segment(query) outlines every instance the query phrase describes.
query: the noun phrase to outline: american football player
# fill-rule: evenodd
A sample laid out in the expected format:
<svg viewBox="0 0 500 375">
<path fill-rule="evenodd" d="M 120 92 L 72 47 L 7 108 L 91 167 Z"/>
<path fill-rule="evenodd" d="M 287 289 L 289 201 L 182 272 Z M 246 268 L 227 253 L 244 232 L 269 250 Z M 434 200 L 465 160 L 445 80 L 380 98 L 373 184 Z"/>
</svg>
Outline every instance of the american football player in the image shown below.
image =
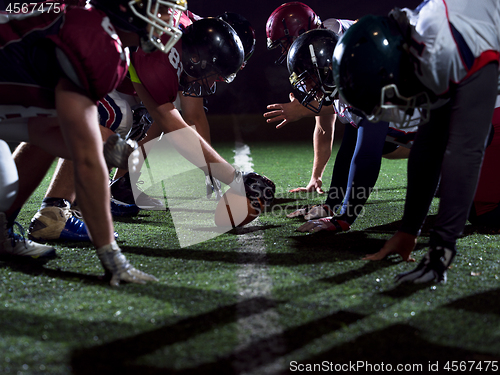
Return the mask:
<svg viewBox="0 0 500 375">
<path fill-rule="evenodd" d="M 215 93 L 217 81 L 230 83 L 252 54 L 255 43 L 253 27 L 242 17 L 231 15 L 220 16 L 216 18 L 201 18 L 189 12 L 181 20 L 181 25 L 183 29 L 182 46 L 182 58 L 184 70 L 180 77 L 180 83 L 172 81 L 176 88 L 177 100 L 174 99 L 174 105 L 182 110 L 182 119 L 185 124 L 195 127 L 206 143 L 210 144 L 210 134 L 208 121 L 204 109 L 204 98 Z M 134 200 L 129 174 L 124 171 L 119 171 L 112 186 L 114 196 L 119 197 L 120 201 L 133 204 Z M 150 71 L 142 68 L 145 64 L 141 56 L 136 56 L 136 62 L 141 65 L 137 69 L 137 79 L 145 87 L 152 92 L 159 91 L 164 96 L 167 91 L 161 89 L 157 82 L 152 76 Z M 207 192 L 209 196 L 213 190 L 218 197 L 217 186 L 221 185 L 215 177 L 207 175 Z M 154 123 L 147 136 L 140 144 L 144 144 L 160 135 L 162 130 Z M 246 41 L 242 46 L 241 41 L 235 29 L 227 28 L 228 24 L 224 19 L 234 24 Z M 214 61 L 205 65 L 204 71 L 200 70 L 202 65 L 197 62 L 200 57 L 202 61 Z M 157 99 L 158 103 L 172 101 L 173 90 L 169 98 Z M 158 75 L 164 68 L 159 67 Z"/>
<path fill-rule="evenodd" d="M 307 187 L 290 190 L 293 192 L 310 191 L 313 185 L 318 183 L 331 154 L 333 135 L 333 123 L 323 115 L 335 114 L 342 123 L 353 126 L 346 126 L 341 145 L 335 161 L 331 184 L 325 204 L 303 208 L 290 213 L 288 217 L 304 216 L 309 222 L 299 227 L 298 231 L 311 232 L 326 230 L 334 232 L 347 231 L 363 211 L 364 205 L 375 185 L 379 172 L 382 157 L 395 159 L 407 157 L 415 132 L 411 129 L 402 130 L 390 127 L 388 123 L 381 123 L 376 126 L 352 112 L 352 108 L 336 99 L 335 105 L 331 105 L 336 92 L 331 67 L 333 52 L 338 38 L 352 25 L 353 21 L 345 20 L 329 19 L 324 22 L 325 28 L 317 28 L 303 33 L 295 39 L 288 53 L 287 64 L 292 85 L 296 88 L 302 98 L 300 102 L 291 93 L 291 103 L 269 105 L 271 111 L 264 114 L 268 122 L 282 121 L 277 127 L 304 117 L 317 115 L 319 111 L 322 116 L 316 116 L 316 126 L 314 136 L 315 155 L 311 179 Z M 340 206 L 341 217 L 332 218 Z M 364 124 L 370 124 L 370 128 L 365 128 Z M 318 127 L 318 121 L 322 121 L 322 125 Z"/>
<path fill-rule="evenodd" d="M 325 27 L 319 16 L 308 6 L 300 2 L 288 2 L 280 6 L 273 11 L 266 22 L 267 48 L 270 50 L 279 49 L 280 53 L 276 63 L 281 65 L 285 63 L 289 47 L 298 36 L 309 30 L 320 29 Z M 315 191 L 322 194 L 322 176 L 326 165 L 331 155 L 336 117 L 333 112 L 326 110 L 319 115 L 315 116 L 315 127 L 313 135 L 314 155 L 313 167 L 310 180 L 306 187 L 291 190 L 292 192 L 305 191 Z M 314 115 L 311 111 L 301 105 L 294 95 L 289 93 L 290 103 L 272 104 L 267 106 L 268 111 L 264 115 L 268 123 L 278 122 L 277 129 L 303 117 Z M 347 20 L 329 20 L 332 29 L 340 35 L 342 31 L 349 23 Z"/>
<path fill-rule="evenodd" d="M 122 126 L 125 118 L 131 117 L 124 109 L 125 105 L 115 105 L 114 102 L 119 103 L 118 97 L 127 98 L 129 93 L 140 100 L 145 95 L 154 96 L 153 102 L 164 103 L 163 108 L 172 103 L 177 93 L 179 68 L 179 55 L 180 46 L 176 45 L 166 59 L 159 53 L 147 54 L 139 52 L 132 54 L 133 68 L 130 75 L 119 89 L 113 101 L 110 95 L 100 102 L 101 125 L 109 126 L 108 123 L 122 122 Z M 198 51 L 199 41 L 193 42 L 183 38 L 183 46 L 192 46 L 192 52 L 186 50 L 185 56 L 200 57 L 216 61 L 215 70 L 222 76 L 232 77 L 242 64 L 243 58 L 242 51 L 234 32 L 227 26 L 226 22 L 210 18 L 200 22 L 195 22 L 194 27 L 188 30 L 187 35 L 195 35 L 190 30 L 203 37 L 202 43 L 210 44 L 212 49 L 206 48 Z M 177 127 L 181 128 L 187 124 L 192 125 L 202 125 L 199 129 L 204 129 L 203 123 L 197 119 L 207 121 L 203 108 L 203 99 L 198 97 L 182 97 L 181 104 L 185 121 L 179 123 L 179 119 L 171 120 L 163 119 L 164 114 L 158 115 L 163 128 L 158 127 L 158 121 L 151 128 L 146 138 L 143 128 L 139 133 L 137 140 L 142 140 L 141 145 L 161 135 L 161 130 L 168 131 L 175 130 L 164 125 L 172 126 L 178 121 Z M 145 209 L 164 209 L 163 202 L 151 198 L 144 194 L 134 197 L 129 174 L 126 170 L 111 183 L 111 190 L 113 197 L 119 205 L 114 208 L 114 212 L 123 210 L 139 206 Z M 41 221 L 46 225 L 52 222 L 56 226 L 50 217 L 44 217 L 40 211 L 35 216 L 30 227 L 30 236 L 36 238 L 36 230 L 41 226 L 37 224 Z M 67 190 L 68 185 L 59 175 L 58 182 L 59 189 L 52 189 L 51 194 L 58 197 L 63 196 L 68 197 Z M 191 73 L 197 78 L 208 81 L 212 71 Z M 146 88 L 147 92 L 138 95 L 132 85 Z M 143 121 L 144 116 L 151 117 L 145 109 L 138 120 Z M 205 84 L 205 91 L 214 91 L 211 84 Z M 210 139 L 203 134 L 209 134 L 208 128 L 206 132 L 199 131 L 209 143 Z M 190 23 L 190 18 L 182 16 L 180 21 Z M 223 47 L 214 43 L 216 39 L 224 41 Z M 60 238 L 59 230 L 53 230 L 55 238 Z M 201 109 L 203 116 L 192 116 Z M 59 207 L 66 204 L 59 199 Z M 135 103 L 129 99 L 132 109 Z M 147 129 L 151 124 L 152 119 L 149 119 Z M 167 112 L 175 115 L 176 110 Z M 57 225 L 64 226 L 64 222 Z M 190 66 L 189 61 L 185 66 Z M 129 132 L 134 133 L 134 128 Z M 47 234 L 40 231 L 41 235 Z M 47 227 L 44 232 L 48 231 Z"/>
<path fill-rule="evenodd" d="M 81 211 L 110 284 L 116 286 L 122 281 L 141 283 L 157 279 L 134 268 L 123 255 L 115 240 L 113 225 L 109 208 L 109 195 L 107 171 L 97 117 L 97 101 L 115 88 L 124 78 L 128 65 L 128 46 L 141 46 L 149 51 L 154 47 L 166 52 L 169 46 L 158 41 L 162 34 L 167 41 L 178 36 L 168 31 L 173 18 L 173 10 L 187 7 L 184 1 L 173 2 L 160 0 L 130 3 L 122 0 L 97 0 L 94 7 L 59 7 L 60 11 L 37 8 L 28 14 L 3 14 L 0 26 L 2 68 L 0 74 L 0 134 L 2 139 L 25 143 L 15 152 L 15 161 L 18 171 L 18 189 L 14 202 L 0 214 L 0 254 L 37 257 L 55 254 L 54 248 L 29 241 L 15 234 L 12 229 L 17 214 L 26 200 L 37 186 L 50 166 L 54 156 L 71 159 L 75 166 L 75 185 Z M 8 171 L 13 159 L 3 156 L 0 161 L 3 171 Z M 13 179 L 1 178 L 3 185 Z"/>
<path fill-rule="evenodd" d="M 346 101 L 364 113 L 373 122 L 398 109 L 410 115 L 415 108 L 427 122 L 420 125 L 410 154 L 408 166 L 408 187 L 401 227 L 381 250 L 384 254 L 397 253 L 407 256 L 414 249 L 439 180 L 441 195 L 439 209 L 430 234 L 430 249 L 415 269 L 397 276 L 397 281 L 417 283 L 446 282 L 446 272 L 456 254 L 456 243 L 465 225 L 473 199 L 497 95 L 498 68 L 500 52 L 500 41 L 497 30 L 500 23 L 500 7 L 497 0 L 480 0 L 473 2 L 464 0 L 428 0 L 414 10 L 397 8 L 386 17 L 365 16 L 349 29 L 339 42 L 334 54 L 334 76 L 341 95 Z"/>
</svg>

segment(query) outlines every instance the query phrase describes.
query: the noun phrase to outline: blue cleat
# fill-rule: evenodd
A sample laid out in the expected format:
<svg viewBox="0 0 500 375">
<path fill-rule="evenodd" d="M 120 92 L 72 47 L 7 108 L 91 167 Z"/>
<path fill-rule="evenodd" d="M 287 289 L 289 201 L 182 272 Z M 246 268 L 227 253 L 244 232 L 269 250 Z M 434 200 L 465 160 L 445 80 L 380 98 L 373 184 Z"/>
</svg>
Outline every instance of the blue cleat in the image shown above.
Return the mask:
<svg viewBox="0 0 500 375">
<path fill-rule="evenodd" d="M 112 198 L 111 201 L 111 210 L 112 216 L 117 217 L 126 217 L 135 216 L 139 213 L 140 209 L 136 204 L 128 204 L 117 200 Z"/>
<path fill-rule="evenodd" d="M 73 211 L 68 207 L 48 206 L 41 209 L 36 213 L 31 222 L 28 231 L 28 235 L 29 239 L 37 241 L 61 240 L 72 241 L 91 241 L 85 223 L 75 215 L 73 215 Z M 115 231 L 114 235 L 116 239 L 118 235 Z"/>
</svg>

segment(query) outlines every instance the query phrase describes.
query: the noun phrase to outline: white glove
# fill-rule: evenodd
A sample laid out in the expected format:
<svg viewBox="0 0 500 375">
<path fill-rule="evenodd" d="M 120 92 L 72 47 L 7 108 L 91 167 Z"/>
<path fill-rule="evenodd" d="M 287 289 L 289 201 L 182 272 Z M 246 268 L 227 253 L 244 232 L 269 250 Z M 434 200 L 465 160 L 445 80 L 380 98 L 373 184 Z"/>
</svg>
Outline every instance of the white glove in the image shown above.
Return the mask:
<svg viewBox="0 0 500 375">
<path fill-rule="evenodd" d="M 130 264 L 122 253 L 115 240 L 113 243 L 101 247 L 97 249 L 97 254 L 106 272 L 105 276 L 106 278 L 110 277 L 110 286 L 119 286 L 120 281 L 122 281 L 140 284 L 144 284 L 148 281 L 159 281 L 153 276 L 145 273 L 136 269 Z"/>
<path fill-rule="evenodd" d="M 207 199 L 211 199 L 213 193 L 215 193 L 215 200 L 218 201 L 222 198 L 222 192 L 221 183 L 217 178 L 206 175 L 206 185 Z"/>
<path fill-rule="evenodd" d="M 134 172 L 139 162 L 139 152 L 137 149 L 138 145 L 135 141 L 130 139 L 125 141 L 120 135 L 115 133 L 108 138 L 103 147 L 103 152 L 108 168 L 113 168 L 128 169 L 132 172 Z"/>
</svg>

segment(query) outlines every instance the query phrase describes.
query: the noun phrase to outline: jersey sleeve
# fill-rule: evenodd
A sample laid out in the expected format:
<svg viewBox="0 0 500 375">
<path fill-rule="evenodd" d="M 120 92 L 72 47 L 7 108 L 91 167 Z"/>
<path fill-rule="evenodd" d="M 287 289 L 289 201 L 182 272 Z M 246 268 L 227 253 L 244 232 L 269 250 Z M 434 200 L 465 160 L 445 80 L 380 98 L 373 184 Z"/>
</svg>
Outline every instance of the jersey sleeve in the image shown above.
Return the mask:
<svg viewBox="0 0 500 375">
<path fill-rule="evenodd" d="M 69 8 L 65 15 L 65 21 L 58 34 L 51 36 L 52 41 L 58 46 L 58 60 L 67 77 L 86 92 L 91 99 L 97 101 L 116 88 L 126 75 L 129 61 L 128 49 L 122 47 L 121 43 L 108 17 L 101 12 L 93 8 L 88 9 L 80 8 Z"/>
<path fill-rule="evenodd" d="M 179 79 L 182 68 L 180 51 L 180 41 L 166 54 L 160 51 L 156 51 L 148 54 L 140 50 L 132 53 L 131 58 L 131 63 L 140 82 L 159 106 L 160 105 L 175 101 L 179 87 Z"/>
</svg>

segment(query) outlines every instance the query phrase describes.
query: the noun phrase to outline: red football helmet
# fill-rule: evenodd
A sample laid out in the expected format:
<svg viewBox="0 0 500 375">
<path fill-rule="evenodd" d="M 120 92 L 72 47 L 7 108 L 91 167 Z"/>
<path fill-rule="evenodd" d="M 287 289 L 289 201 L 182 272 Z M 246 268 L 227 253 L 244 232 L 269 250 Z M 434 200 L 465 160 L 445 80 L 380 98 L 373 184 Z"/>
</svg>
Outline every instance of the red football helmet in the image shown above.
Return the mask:
<svg viewBox="0 0 500 375">
<path fill-rule="evenodd" d="M 280 64 L 285 61 L 288 49 L 292 43 L 298 36 L 307 31 L 324 27 L 318 15 L 308 6 L 300 2 L 287 2 L 274 10 L 268 19 L 266 24 L 267 46 L 268 49 L 273 49 L 279 46 L 283 49 L 280 57 L 276 62 Z"/>
</svg>

